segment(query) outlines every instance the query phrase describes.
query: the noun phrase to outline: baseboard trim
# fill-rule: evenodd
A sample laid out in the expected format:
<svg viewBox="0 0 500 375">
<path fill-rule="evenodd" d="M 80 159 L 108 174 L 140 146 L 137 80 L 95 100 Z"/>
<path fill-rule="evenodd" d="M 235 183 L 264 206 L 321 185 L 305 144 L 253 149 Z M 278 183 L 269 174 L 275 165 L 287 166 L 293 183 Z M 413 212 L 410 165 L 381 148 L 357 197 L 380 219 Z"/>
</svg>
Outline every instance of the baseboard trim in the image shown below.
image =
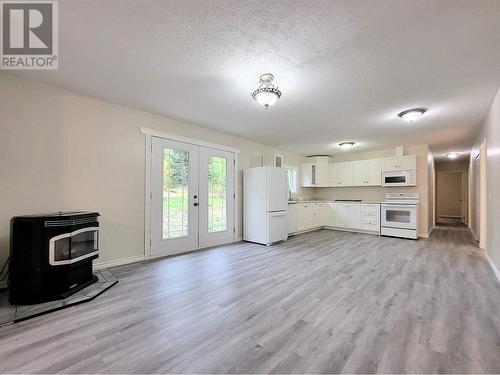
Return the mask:
<svg viewBox="0 0 500 375">
<path fill-rule="evenodd" d="M 497 278 L 497 281 L 500 282 L 500 272 L 489 256 L 487 252 L 485 250 L 484 255 L 485 253 L 485 257 L 493 271 Z"/>
<path fill-rule="evenodd" d="M 139 256 L 136 256 L 109 261 L 96 263 L 92 266 L 95 270 L 119 266 L 133 263 L 137 262 L 142 261 L 145 259 L 143 255 Z"/>
</svg>

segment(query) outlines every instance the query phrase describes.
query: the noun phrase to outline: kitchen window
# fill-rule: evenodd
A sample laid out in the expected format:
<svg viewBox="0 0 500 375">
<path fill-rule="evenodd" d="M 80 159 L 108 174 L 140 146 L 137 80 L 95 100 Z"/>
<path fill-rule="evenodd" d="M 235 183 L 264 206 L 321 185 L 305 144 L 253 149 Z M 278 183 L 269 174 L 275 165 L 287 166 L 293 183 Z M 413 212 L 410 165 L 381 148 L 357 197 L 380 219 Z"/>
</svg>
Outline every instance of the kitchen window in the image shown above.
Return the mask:
<svg viewBox="0 0 500 375">
<path fill-rule="evenodd" d="M 297 193 L 297 169 L 289 167 L 286 167 L 287 171 L 288 183 L 289 189 L 291 193 Z"/>
</svg>

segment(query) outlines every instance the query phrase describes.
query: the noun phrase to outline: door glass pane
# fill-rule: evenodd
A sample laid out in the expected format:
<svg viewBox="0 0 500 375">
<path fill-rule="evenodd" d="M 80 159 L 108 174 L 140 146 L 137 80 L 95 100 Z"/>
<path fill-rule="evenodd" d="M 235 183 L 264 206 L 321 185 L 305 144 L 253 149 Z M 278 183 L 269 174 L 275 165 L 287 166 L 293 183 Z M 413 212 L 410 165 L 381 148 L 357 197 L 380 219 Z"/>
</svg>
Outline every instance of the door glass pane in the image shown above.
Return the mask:
<svg viewBox="0 0 500 375">
<path fill-rule="evenodd" d="M 163 239 L 170 239 L 188 236 L 188 213 L 189 193 L 188 189 L 189 173 L 189 152 L 167 148 L 163 148 L 163 219 L 162 233 Z"/>
<path fill-rule="evenodd" d="M 386 220 L 387 222 L 406 223 L 410 223 L 411 221 L 411 212 L 409 211 L 397 210 L 387 210 L 386 213 Z"/>
<path fill-rule="evenodd" d="M 227 158 L 216 156 L 210 156 L 208 163 L 208 233 L 227 231 L 227 205 Z"/>
</svg>

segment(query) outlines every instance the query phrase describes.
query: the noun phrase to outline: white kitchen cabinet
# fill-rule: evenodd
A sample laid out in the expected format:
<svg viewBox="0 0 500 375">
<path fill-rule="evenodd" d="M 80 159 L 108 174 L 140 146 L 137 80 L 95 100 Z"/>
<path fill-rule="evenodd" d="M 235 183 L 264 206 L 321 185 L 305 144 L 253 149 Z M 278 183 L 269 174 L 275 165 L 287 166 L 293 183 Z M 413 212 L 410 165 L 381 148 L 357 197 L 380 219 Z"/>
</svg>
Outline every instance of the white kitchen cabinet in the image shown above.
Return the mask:
<svg viewBox="0 0 500 375">
<path fill-rule="evenodd" d="M 288 234 L 292 233 L 297 232 L 297 205 L 295 204 L 288 204 L 287 212 L 288 222 Z"/>
<path fill-rule="evenodd" d="M 314 186 L 319 187 L 324 187 L 328 186 L 329 165 L 331 158 L 328 156 L 317 156 L 313 157 L 307 157 L 307 163 L 311 163 L 315 165 L 315 182 Z"/>
<path fill-rule="evenodd" d="M 329 186 L 341 187 L 344 186 L 353 186 L 353 162 L 344 162 L 342 163 L 336 163 L 330 164 L 329 168 L 331 173 L 331 177 L 329 179 Z"/>
<path fill-rule="evenodd" d="M 387 172 L 399 171 L 416 170 L 416 155 L 405 155 L 399 158 L 392 157 L 382 159 L 382 171 Z"/>
<path fill-rule="evenodd" d="M 319 220 L 319 226 L 331 226 L 332 224 L 332 214 L 331 204 L 327 203 L 320 203 L 318 204 Z"/>
<path fill-rule="evenodd" d="M 349 227 L 349 207 L 347 203 L 335 203 L 335 207 L 334 216 L 335 226 L 340 227 Z"/>
<path fill-rule="evenodd" d="M 338 227 L 356 229 L 360 229 L 361 223 L 361 207 L 359 203 L 341 202 L 335 202 L 335 226 Z"/>
<path fill-rule="evenodd" d="M 327 156 L 318 156 L 316 157 L 311 157 L 307 158 L 307 162 L 302 164 L 301 172 L 302 176 L 301 187 L 327 187 L 329 183 L 329 163 L 331 158 Z"/>
<path fill-rule="evenodd" d="M 356 229 L 360 229 L 361 225 L 361 209 L 360 204 L 355 203 L 357 204 L 349 204 L 349 228 Z"/>
<path fill-rule="evenodd" d="M 318 205 L 315 203 L 306 203 L 302 204 L 297 204 L 297 231 L 301 231 L 310 229 L 314 228 L 315 222 L 315 207 Z"/>
<path fill-rule="evenodd" d="M 361 229 L 369 231 L 378 232 L 380 231 L 380 204 L 361 204 Z"/>
<path fill-rule="evenodd" d="M 382 171 L 387 172 L 409 170 L 416 170 L 416 155 L 403 155 L 403 147 L 399 146 L 401 147 L 396 147 L 395 157 L 385 158 L 382 161 Z"/>
<path fill-rule="evenodd" d="M 382 182 L 381 176 L 382 164 L 381 160 L 379 159 L 374 159 L 372 160 L 367 160 L 366 163 L 366 176 L 367 184 L 365 185 L 372 186 L 381 186 Z"/>
<path fill-rule="evenodd" d="M 366 185 L 367 181 L 367 165 L 366 161 L 362 160 L 363 161 L 354 161 L 353 164 L 353 185 L 356 186 L 361 186 Z"/>
<path fill-rule="evenodd" d="M 309 162 L 301 164 L 301 187 L 314 187 L 317 185 L 316 176 L 317 167 L 315 163 Z"/>
<path fill-rule="evenodd" d="M 320 213 L 319 208 L 319 204 L 317 203 L 313 203 L 315 204 L 311 204 L 312 213 L 313 217 L 313 223 L 311 228 L 318 228 L 322 226 L 321 221 Z"/>
</svg>

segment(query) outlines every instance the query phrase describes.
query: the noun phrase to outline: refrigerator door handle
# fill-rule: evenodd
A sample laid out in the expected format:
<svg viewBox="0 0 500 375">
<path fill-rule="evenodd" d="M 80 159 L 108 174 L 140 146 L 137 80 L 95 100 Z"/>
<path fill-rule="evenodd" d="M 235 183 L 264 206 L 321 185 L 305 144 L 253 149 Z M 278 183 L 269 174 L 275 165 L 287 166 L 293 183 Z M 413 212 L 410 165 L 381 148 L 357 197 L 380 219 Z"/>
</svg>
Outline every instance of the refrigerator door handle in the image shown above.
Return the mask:
<svg viewBox="0 0 500 375">
<path fill-rule="evenodd" d="M 287 214 L 287 212 L 286 211 L 283 211 L 279 212 L 270 212 L 270 216 L 277 217 L 286 216 Z"/>
</svg>

